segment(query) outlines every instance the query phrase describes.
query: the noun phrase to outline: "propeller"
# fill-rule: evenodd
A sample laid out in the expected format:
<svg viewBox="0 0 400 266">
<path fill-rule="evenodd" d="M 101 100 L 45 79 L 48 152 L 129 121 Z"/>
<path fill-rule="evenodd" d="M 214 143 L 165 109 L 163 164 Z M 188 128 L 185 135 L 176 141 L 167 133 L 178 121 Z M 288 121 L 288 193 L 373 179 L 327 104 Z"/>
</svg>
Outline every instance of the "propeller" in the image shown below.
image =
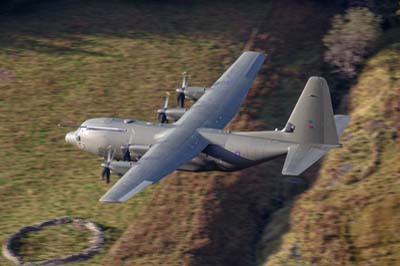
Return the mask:
<svg viewBox="0 0 400 266">
<path fill-rule="evenodd" d="M 107 153 L 107 157 L 106 162 L 102 164 L 103 168 L 102 175 L 102 180 L 105 181 L 106 181 L 107 185 L 110 181 L 110 176 L 111 172 L 110 167 L 109 167 L 112 160 L 113 160 L 114 154 L 114 150 L 110 149 L 112 148 L 110 147 Z"/>
<path fill-rule="evenodd" d="M 129 145 L 123 145 L 122 147 L 121 145 L 121 149 L 123 153 L 123 161 L 131 161 L 131 157 L 129 149 Z"/>
<path fill-rule="evenodd" d="M 168 121 L 166 113 L 167 109 L 168 109 L 169 97 L 170 94 L 167 91 L 166 94 L 164 105 L 163 108 L 162 108 L 157 111 L 158 115 L 158 120 L 162 123 L 168 123 Z"/>
<path fill-rule="evenodd" d="M 182 108 L 184 107 L 185 97 L 185 90 L 188 84 L 188 77 L 186 73 L 187 72 L 183 72 L 182 74 L 183 78 L 182 80 L 182 84 L 180 88 L 176 89 L 177 94 L 178 92 L 177 99 L 177 104 Z"/>
</svg>

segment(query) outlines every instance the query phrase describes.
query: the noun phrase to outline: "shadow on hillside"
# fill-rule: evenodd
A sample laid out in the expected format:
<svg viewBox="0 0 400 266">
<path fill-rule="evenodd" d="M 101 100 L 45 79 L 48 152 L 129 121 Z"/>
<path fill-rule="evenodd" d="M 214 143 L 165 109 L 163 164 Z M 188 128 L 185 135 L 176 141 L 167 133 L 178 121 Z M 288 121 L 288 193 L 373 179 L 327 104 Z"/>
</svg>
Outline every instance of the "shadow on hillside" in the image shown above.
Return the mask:
<svg viewBox="0 0 400 266">
<path fill-rule="evenodd" d="M 290 230 L 291 203 L 299 194 L 304 192 L 311 186 L 317 175 L 320 165 L 318 164 L 309 169 L 305 177 L 282 177 L 280 173 L 285 157 L 252 169 L 245 170 L 236 176 L 228 176 L 217 179 L 213 194 L 205 203 L 204 207 L 206 221 L 202 221 L 207 226 L 201 234 L 207 235 L 207 245 L 195 246 L 185 254 L 191 259 L 189 265 L 255 265 L 257 261 L 263 261 L 280 249 L 281 237 Z M 268 224 L 275 212 L 284 207 L 288 209 L 279 213 L 279 226 L 266 229 L 271 232 L 264 232 L 264 228 Z M 265 244 L 267 248 L 261 253 L 257 255 L 260 244 Z M 292 244 L 297 247 L 297 242 Z M 233 183 L 232 186 L 226 183 Z M 216 208 L 220 211 L 215 212 Z"/>
<path fill-rule="evenodd" d="M 263 261 L 280 249 L 282 236 L 290 229 L 291 202 L 301 193 L 307 190 L 316 180 L 320 164 L 315 165 L 300 177 L 287 177 L 280 175 L 285 157 L 254 168 L 217 178 L 214 188 L 208 198 L 204 200 L 204 213 L 203 228 L 196 237 L 200 239 L 208 239 L 186 253 L 191 265 L 256 265 L 258 260 Z M 251 109 L 246 111 L 253 120 L 261 119 L 266 121 L 271 129 L 277 127 L 281 129 L 290 114 L 309 76 L 317 75 L 326 76 L 330 85 L 335 77 L 326 74 L 329 72 L 322 59 L 324 50 L 321 40 L 326 31 L 330 26 L 331 17 L 338 11 L 337 7 L 325 5 L 309 1 L 276 1 L 261 26 L 255 47 L 265 52 L 269 56 L 260 75 L 262 80 L 257 88 L 253 88 L 256 92 L 251 95 L 247 102 Z M 280 226 L 268 232 L 262 232 L 274 213 L 285 206 L 288 210 L 279 214 Z M 257 252 L 262 236 L 266 237 L 268 247 L 260 256 Z M 343 92 L 339 93 L 333 105 L 338 106 L 345 92 L 343 87 Z M 245 130 L 261 130 L 247 123 Z M 288 249 L 288 254 L 297 252 Z M 295 242 L 292 246 L 297 248 Z M 336 89 L 335 84 L 331 88 Z"/>
</svg>

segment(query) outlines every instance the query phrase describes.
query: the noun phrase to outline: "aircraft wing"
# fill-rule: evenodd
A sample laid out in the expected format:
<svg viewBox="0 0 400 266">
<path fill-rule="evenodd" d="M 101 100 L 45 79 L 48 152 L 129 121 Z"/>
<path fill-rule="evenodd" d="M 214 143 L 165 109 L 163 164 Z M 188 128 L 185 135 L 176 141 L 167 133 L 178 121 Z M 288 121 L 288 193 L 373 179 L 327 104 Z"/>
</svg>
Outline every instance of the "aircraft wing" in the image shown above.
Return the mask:
<svg viewBox="0 0 400 266">
<path fill-rule="evenodd" d="M 208 128 L 223 129 L 231 120 L 239 110 L 241 104 L 245 98 L 253 82 L 265 59 L 263 54 L 256 52 L 244 52 L 205 93 L 175 124 L 179 125 L 186 124 L 196 124 L 197 128 L 203 127 Z"/>
<path fill-rule="evenodd" d="M 256 52 L 244 52 L 236 61 L 190 109 L 184 115 L 175 125 L 177 125 L 163 137 L 158 143 L 151 147 L 141 159 L 116 183 L 112 187 L 100 200 L 104 202 L 121 202 L 125 201 L 151 184 L 158 181 L 179 167 L 198 155 L 209 143 L 197 132 L 198 128 L 204 127 L 222 129 L 233 117 L 239 109 L 266 56 Z"/>
<path fill-rule="evenodd" d="M 158 181 L 172 172 L 181 165 L 198 155 L 209 143 L 196 132 L 190 132 L 186 129 L 182 128 L 175 128 L 159 142 L 150 148 L 140 160 L 129 170 L 124 174 L 100 200 L 103 202 L 124 202 L 148 186 Z"/>
</svg>

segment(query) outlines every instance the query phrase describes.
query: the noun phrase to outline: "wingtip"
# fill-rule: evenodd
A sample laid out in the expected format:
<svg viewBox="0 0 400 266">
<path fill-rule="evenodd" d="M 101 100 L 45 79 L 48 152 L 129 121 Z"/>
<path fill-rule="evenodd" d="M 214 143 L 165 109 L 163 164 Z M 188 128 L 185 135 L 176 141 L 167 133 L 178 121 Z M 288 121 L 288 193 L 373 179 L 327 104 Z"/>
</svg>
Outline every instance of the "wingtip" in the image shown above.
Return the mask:
<svg viewBox="0 0 400 266">
<path fill-rule="evenodd" d="M 146 187 L 152 184 L 153 182 L 145 180 L 136 186 L 131 190 L 121 190 L 121 187 L 118 187 L 118 182 L 119 182 L 123 179 L 120 179 L 108 192 L 101 197 L 99 201 L 101 202 L 116 203 L 122 203 L 128 200 L 136 194 L 143 190 Z"/>
<path fill-rule="evenodd" d="M 324 77 L 320 76 L 311 76 L 310 75 L 309 80 L 318 80 L 316 81 L 321 80 L 327 81 L 326 80 Z"/>
<path fill-rule="evenodd" d="M 123 202 L 120 198 L 116 198 L 109 195 L 109 193 L 107 193 L 103 195 L 99 200 L 99 202 L 112 203 L 121 203 Z"/>
<path fill-rule="evenodd" d="M 99 202 L 106 203 L 122 203 L 122 201 L 118 200 L 108 199 L 104 197 L 103 197 L 99 199 Z"/>
<path fill-rule="evenodd" d="M 283 169 L 281 173 L 283 174 L 281 175 L 290 176 L 298 176 L 302 173 L 300 172 L 301 173 L 297 172 L 291 171 L 287 169 Z"/>
<path fill-rule="evenodd" d="M 263 56 L 265 59 L 266 55 L 260 52 L 254 51 L 250 51 L 251 50 L 247 51 L 244 51 L 242 54 L 246 55 L 244 54 L 252 55 Z"/>
</svg>

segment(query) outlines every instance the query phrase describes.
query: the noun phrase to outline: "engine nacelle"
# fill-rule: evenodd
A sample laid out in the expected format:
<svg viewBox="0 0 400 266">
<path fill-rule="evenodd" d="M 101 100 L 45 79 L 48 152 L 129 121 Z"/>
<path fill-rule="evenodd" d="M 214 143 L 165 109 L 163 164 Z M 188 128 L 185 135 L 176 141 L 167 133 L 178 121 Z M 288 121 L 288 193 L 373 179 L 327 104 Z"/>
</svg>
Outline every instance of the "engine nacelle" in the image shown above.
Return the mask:
<svg viewBox="0 0 400 266">
<path fill-rule="evenodd" d="M 109 165 L 109 167 L 113 174 L 114 173 L 120 175 L 124 175 L 133 165 L 137 164 L 137 162 L 119 161 L 111 161 Z M 104 166 L 103 164 L 102 166 Z"/>
<path fill-rule="evenodd" d="M 137 159 L 141 157 L 150 149 L 151 145 L 129 145 L 129 151 L 132 158 L 137 158 Z"/>
<path fill-rule="evenodd" d="M 188 86 L 190 87 L 186 87 L 184 93 L 186 98 L 191 100 L 196 101 L 206 92 L 207 88 L 206 87 Z"/>
<path fill-rule="evenodd" d="M 170 108 L 166 110 L 166 113 L 168 121 L 174 121 L 174 122 L 179 120 L 185 113 L 188 109 L 189 108 Z"/>
</svg>

